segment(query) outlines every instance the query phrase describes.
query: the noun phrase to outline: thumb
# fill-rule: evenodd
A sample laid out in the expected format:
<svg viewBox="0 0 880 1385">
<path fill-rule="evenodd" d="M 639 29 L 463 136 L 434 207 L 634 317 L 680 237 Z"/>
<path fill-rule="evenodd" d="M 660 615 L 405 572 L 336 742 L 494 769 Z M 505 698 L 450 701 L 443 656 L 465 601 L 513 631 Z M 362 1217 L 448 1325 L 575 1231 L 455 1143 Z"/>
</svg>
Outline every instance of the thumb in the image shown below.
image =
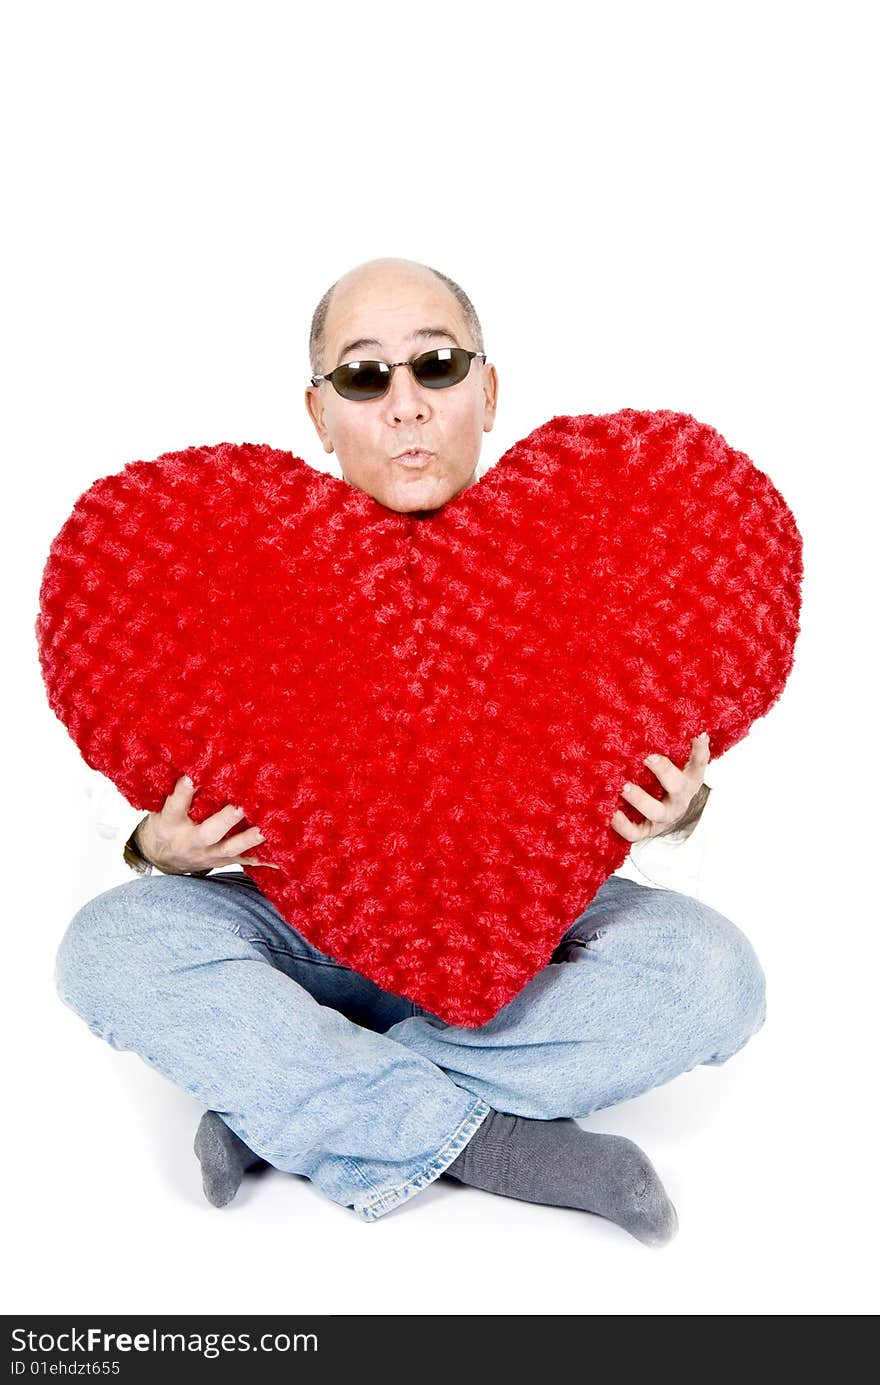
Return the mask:
<svg viewBox="0 0 880 1385">
<path fill-rule="evenodd" d="M 178 778 L 171 794 L 167 796 L 162 811 L 169 817 L 180 820 L 188 816 L 188 811 L 194 795 L 195 787 L 188 775 L 183 775 Z"/>
</svg>

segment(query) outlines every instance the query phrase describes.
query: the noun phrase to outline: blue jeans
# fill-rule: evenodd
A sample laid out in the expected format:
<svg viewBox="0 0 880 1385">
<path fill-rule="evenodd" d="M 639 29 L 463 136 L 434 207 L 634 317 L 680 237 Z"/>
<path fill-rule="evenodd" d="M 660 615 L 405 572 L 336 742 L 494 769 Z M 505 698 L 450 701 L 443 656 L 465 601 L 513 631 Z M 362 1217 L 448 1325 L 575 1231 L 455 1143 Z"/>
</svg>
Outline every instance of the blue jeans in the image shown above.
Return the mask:
<svg viewBox="0 0 880 1385">
<path fill-rule="evenodd" d="M 85 904 L 71 919 L 56 954 L 55 982 L 60 999 L 84 1019 L 92 1032 L 118 1050 L 130 1050 L 218 1115 L 269 1165 L 313 1180 L 325 1195 L 369 1221 L 381 1218 L 441 1175 L 493 1109 L 538 1119 L 581 1117 L 636 1096 L 702 1063 L 721 1064 L 747 1042 L 765 1018 L 765 976 L 751 944 L 733 922 L 687 895 L 611 875 L 565 935 L 549 963 L 486 1024 L 474 1030 L 451 1025 L 329 958 L 292 929 L 243 870 L 203 877 L 146 875 L 110 888 Z"/>
</svg>

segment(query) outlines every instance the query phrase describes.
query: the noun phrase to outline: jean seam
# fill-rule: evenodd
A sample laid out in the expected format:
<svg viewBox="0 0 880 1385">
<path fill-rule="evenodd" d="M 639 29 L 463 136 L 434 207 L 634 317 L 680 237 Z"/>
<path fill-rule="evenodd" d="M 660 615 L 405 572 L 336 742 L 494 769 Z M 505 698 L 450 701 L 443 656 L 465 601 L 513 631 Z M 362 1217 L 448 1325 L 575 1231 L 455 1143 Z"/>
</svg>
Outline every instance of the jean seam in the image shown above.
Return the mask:
<svg viewBox="0 0 880 1385">
<path fill-rule="evenodd" d="M 315 965 L 326 966 L 344 970 L 352 970 L 343 964 L 296 953 L 286 948 L 269 943 L 260 935 L 245 939 L 251 943 L 259 943 L 271 951 L 289 957 L 294 960 L 308 962 Z"/>
<path fill-rule="evenodd" d="M 375 1192 L 375 1186 L 369 1179 L 356 1159 L 347 1157 L 344 1157 L 343 1162 L 344 1166 L 371 1192 Z"/>
<path fill-rule="evenodd" d="M 354 1210 L 364 1221 L 374 1221 L 385 1215 L 409 1197 L 438 1178 L 455 1159 L 476 1129 L 489 1114 L 492 1109 L 486 1101 L 477 1097 L 450 1138 L 428 1162 L 414 1175 L 403 1183 L 368 1200 L 354 1204 Z"/>
</svg>

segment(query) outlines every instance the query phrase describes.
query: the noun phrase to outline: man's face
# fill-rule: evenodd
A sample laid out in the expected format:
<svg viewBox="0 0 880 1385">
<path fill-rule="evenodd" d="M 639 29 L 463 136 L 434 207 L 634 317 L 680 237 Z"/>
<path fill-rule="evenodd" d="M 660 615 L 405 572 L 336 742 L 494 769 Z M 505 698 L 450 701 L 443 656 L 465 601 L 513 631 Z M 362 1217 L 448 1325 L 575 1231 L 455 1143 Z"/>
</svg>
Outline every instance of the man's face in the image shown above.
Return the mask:
<svg viewBox="0 0 880 1385">
<path fill-rule="evenodd" d="M 392 510 L 403 513 L 437 508 L 474 482 L 484 432 L 492 430 L 497 396 L 496 369 L 475 357 L 464 380 L 445 389 L 431 389 L 420 385 L 406 367 L 394 369 L 387 393 L 379 399 L 352 401 L 342 398 L 327 380 L 306 390 L 306 405 L 326 452 L 336 451 L 344 479 Z M 425 350 L 450 344 L 474 350 L 455 296 L 431 275 L 394 262 L 379 262 L 352 271 L 336 287 L 327 316 L 324 374 L 342 363 L 361 360 L 408 361 Z M 431 454 L 416 467 L 396 458 L 410 448 Z"/>
</svg>

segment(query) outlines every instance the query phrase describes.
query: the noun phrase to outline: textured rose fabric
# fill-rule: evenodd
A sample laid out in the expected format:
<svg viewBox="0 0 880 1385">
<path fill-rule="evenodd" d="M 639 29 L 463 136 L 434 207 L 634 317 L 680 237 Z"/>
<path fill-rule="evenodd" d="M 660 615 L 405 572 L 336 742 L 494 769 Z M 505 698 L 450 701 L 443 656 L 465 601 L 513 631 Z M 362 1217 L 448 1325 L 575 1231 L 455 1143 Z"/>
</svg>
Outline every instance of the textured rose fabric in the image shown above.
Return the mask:
<svg viewBox="0 0 880 1385">
<path fill-rule="evenodd" d="M 609 824 L 625 779 L 662 793 L 642 758 L 655 749 L 684 764 L 692 737 L 707 728 L 715 759 L 775 704 L 792 666 L 801 600 L 802 542 L 794 518 L 769 477 L 711 427 L 682 412 L 624 409 L 608 415 L 556 416 L 514 445 L 482 479 L 437 510 L 402 515 L 287 452 L 251 443 L 195 447 L 130 464 L 87 489 L 50 547 L 35 630 L 49 702 L 90 766 L 111 778 L 134 807 L 157 812 L 183 772 L 197 785 L 191 815 L 198 822 L 231 801 L 266 835 L 257 853 L 282 869 L 245 868 L 284 917 L 324 952 L 449 1022 L 471 1028 L 487 1022 L 546 964 L 561 936 L 630 849 Z"/>
</svg>

